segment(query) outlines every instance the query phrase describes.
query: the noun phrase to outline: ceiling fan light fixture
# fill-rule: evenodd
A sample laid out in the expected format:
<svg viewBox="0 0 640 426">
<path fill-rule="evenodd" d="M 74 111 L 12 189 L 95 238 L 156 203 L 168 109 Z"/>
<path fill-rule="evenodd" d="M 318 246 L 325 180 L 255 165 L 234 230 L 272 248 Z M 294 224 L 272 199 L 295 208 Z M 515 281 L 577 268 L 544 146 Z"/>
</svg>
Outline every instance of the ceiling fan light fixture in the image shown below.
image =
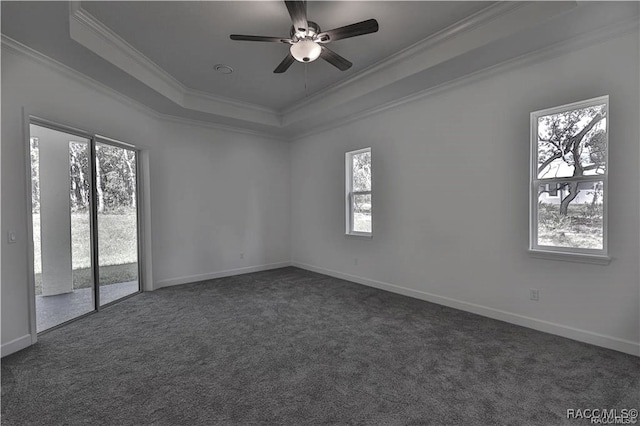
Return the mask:
<svg viewBox="0 0 640 426">
<path fill-rule="evenodd" d="M 303 39 L 291 45 L 290 52 L 291 54 L 297 61 L 305 63 L 314 61 L 320 56 L 322 49 L 320 45 L 313 41 L 309 39 Z"/>
</svg>

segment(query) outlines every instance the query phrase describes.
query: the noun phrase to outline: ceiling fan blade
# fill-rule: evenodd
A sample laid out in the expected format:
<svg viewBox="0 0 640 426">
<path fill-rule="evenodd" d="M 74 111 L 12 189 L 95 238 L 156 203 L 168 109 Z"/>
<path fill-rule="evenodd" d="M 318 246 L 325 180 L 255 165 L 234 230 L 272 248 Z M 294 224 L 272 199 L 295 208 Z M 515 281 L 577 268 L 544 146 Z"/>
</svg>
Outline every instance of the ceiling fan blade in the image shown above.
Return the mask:
<svg viewBox="0 0 640 426">
<path fill-rule="evenodd" d="M 248 41 L 269 42 L 284 43 L 291 44 L 293 40 L 284 38 L 276 37 L 261 36 L 245 35 L 241 35 L 233 34 L 229 36 L 232 40 L 243 41 Z"/>
<path fill-rule="evenodd" d="M 276 68 L 273 73 L 283 73 L 292 65 L 295 60 L 293 56 L 289 53 L 284 59 Z"/>
<path fill-rule="evenodd" d="M 377 20 L 372 19 L 360 22 L 319 33 L 317 37 L 319 43 L 327 43 L 332 41 L 378 32 L 379 27 Z"/>
<path fill-rule="evenodd" d="M 302 32 L 306 33 L 308 29 L 307 15 L 306 10 L 306 1 L 285 0 L 285 4 L 290 15 L 292 22 L 293 26 L 297 32 Z"/>
<path fill-rule="evenodd" d="M 352 63 L 346 59 L 329 49 L 323 46 L 321 52 L 320 57 L 342 71 L 349 69 L 352 65 Z"/>
</svg>

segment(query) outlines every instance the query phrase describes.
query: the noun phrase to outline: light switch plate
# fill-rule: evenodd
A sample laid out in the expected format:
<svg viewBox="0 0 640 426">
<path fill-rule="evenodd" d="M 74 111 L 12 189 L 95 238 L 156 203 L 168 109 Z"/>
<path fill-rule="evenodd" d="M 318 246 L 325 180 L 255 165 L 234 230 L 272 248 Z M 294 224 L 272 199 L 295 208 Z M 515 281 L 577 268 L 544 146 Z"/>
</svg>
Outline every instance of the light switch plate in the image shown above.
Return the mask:
<svg viewBox="0 0 640 426">
<path fill-rule="evenodd" d="M 8 243 L 15 243 L 17 240 L 16 232 L 14 231 L 8 231 L 7 234 L 7 239 Z"/>
</svg>

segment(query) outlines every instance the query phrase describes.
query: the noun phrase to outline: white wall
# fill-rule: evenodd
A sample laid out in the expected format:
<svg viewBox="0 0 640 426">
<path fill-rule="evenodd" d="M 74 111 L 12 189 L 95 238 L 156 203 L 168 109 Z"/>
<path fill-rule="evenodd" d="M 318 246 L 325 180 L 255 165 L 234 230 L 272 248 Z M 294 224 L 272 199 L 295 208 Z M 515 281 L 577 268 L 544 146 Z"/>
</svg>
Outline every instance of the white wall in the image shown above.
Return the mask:
<svg viewBox="0 0 640 426">
<path fill-rule="evenodd" d="M 2 47 L 2 272 L 2 345 L 28 338 L 26 167 L 21 108 L 25 107 L 29 113 L 137 144 L 148 149 L 151 183 L 151 236 L 155 287 L 221 275 L 227 271 L 285 263 L 291 258 L 300 265 L 426 299 L 629 352 L 638 352 L 639 332 L 639 154 L 638 33 L 539 63 L 505 71 L 298 141 L 293 145 L 250 135 L 165 121 L 99 89 Z M 529 112 L 604 94 L 610 94 L 610 253 L 614 260 L 606 266 L 535 259 L 527 256 Z M 368 240 L 344 237 L 344 151 L 373 146 L 375 202 L 374 239 Z M 18 243 L 6 244 L 6 231 L 17 230 Z M 529 288 L 540 289 L 540 302 L 528 301 Z"/>
<path fill-rule="evenodd" d="M 10 245 L 2 238 L 1 298 L 2 302 L 2 345 L 16 347 L 29 342 L 27 258 L 27 190 L 22 108 L 34 115 L 141 146 L 148 151 L 150 183 L 151 247 L 153 258 L 153 287 L 158 287 L 285 264 L 290 260 L 290 147 L 289 143 L 251 135 L 163 120 L 109 92 L 2 46 L 2 236 L 10 229 L 18 232 L 18 242 Z"/>
<path fill-rule="evenodd" d="M 290 185 L 289 143 L 259 140 L 254 136 L 239 134 L 229 134 L 212 144 L 212 130 L 188 125 L 169 123 L 161 126 L 163 137 L 152 160 L 151 180 L 154 185 L 151 192 L 153 229 L 162 230 L 154 236 L 154 275 L 156 283 L 161 286 L 206 279 L 211 272 L 240 268 L 256 265 L 268 265 L 290 261 Z"/>
<path fill-rule="evenodd" d="M 300 266 L 475 312 L 639 355 L 639 170 L 639 40 L 636 32 L 533 64 L 507 68 L 488 77 L 458 85 L 450 89 L 296 141 L 292 148 L 292 262 Z M 529 112 L 606 94 L 610 95 L 609 247 L 613 262 L 604 266 L 532 258 L 528 254 Z M 370 240 L 344 237 L 344 152 L 371 145 L 373 160 L 374 237 Z M 529 288 L 540 289 L 540 302 L 529 301 Z"/>
</svg>

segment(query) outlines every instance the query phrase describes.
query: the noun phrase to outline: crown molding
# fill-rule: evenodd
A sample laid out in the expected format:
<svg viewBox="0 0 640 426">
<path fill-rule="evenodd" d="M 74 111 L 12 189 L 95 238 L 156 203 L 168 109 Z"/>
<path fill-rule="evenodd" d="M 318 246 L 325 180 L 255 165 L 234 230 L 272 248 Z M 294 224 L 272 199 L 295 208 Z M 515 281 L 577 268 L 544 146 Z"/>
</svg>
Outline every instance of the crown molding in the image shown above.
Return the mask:
<svg viewBox="0 0 640 426">
<path fill-rule="evenodd" d="M 387 102 L 381 105 L 351 114 L 341 119 L 322 125 L 316 126 L 306 132 L 298 134 L 293 141 L 299 140 L 310 136 L 341 127 L 379 113 L 447 91 L 489 78 L 495 75 L 552 59 L 569 53 L 627 35 L 628 33 L 640 31 L 640 20 L 636 17 L 632 17 L 623 22 L 619 22 L 545 47 L 519 56 L 489 67 L 427 89 L 422 90 L 413 94 Z"/>
<path fill-rule="evenodd" d="M 348 124 L 383 111 L 433 95 L 514 68 L 526 65 L 532 62 L 544 60 L 623 35 L 630 31 L 638 31 L 638 16 L 634 15 L 630 18 L 543 48 L 461 77 L 398 99 L 388 101 L 374 107 L 353 112 L 336 119 L 320 120 L 315 123 L 311 120 L 303 131 L 297 131 L 295 126 L 282 124 L 283 115 L 277 114 L 278 126 L 268 125 L 254 126 L 257 122 L 250 120 L 243 120 L 254 125 L 240 127 L 216 122 L 216 117 L 211 117 L 211 121 L 205 119 L 193 118 L 164 114 L 111 88 L 81 73 L 2 34 L 2 48 L 8 52 L 21 54 L 47 66 L 126 104 L 158 120 L 167 121 L 272 139 L 290 142 Z M 206 104 L 211 100 L 218 101 L 214 95 L 185 88 L 185 92 L 192 103 L 182 107 L 188 110 L 201 111 L 199 103 Z M 253 108 L 255 114 L 270 114 L 274 111 L 232 100 L 226 100 L 226 108 Z M 503 13 L 523 8 L 523 6 L 500 9 Z M 468 24 L 467 31 L 474 26 L 482 26 L 477 17 L 473 24 Z M 450 37 L 457 33 L 451 29 Z"/>
<path fill-rule="evenodd" d="M 212 129 L 241 134 L 250 135 L 283 142 L 290 142 L 289 138 L 267 132 L 256 131 L 249 129 L 171 115 L 161 113 L 142 103 L 129 97 L 102 83 L 62 63 L 39 52 L 3 34 L 1 40 L 2 52 L 8 53 L 27 58 L 56 72 L 80 84 L 95 90 L 104 95 L 135 109 L 150 118 L 161 121 L 170 121 L 175 123 Z"/>
<path fill-rule="evenodd" d="M 464 19 L 461 25 L 456 24 L 400 53 L 396 59 L 386 60 L 351 79 L 304 101 L 304 105 L 296 105 L 282 116 L 284 127 L 309 120 L 313 116 L 383 88 L 393 83 L 444 63 L 449 60 L 517 33 L 540 24 L 578 5 L 575 1 L 560 2 L 522 2 L 517 4 L 509 3 L 495 5 L 470 17 L 465 23 Z"/>
<path fill-rule="evenodd" d="M 92 88 L 127 105 L 136 109 L 140 112 L 150 116 L 157 114 L 155 110 L 125 95 L 102 83 L 70 67 L 23 44 L 3 34 L 2 33 L 1 38 L 2 51 L 25 57 L 37 63 L 45 66 L 79 83 Z"/>
<path fill-rule="evenodd" d="M 128 73 L 179 105 L 183 103 L 185 87 L 168 73 L 136 49 L 114 32 L 82 8 L 79 1 L 70 2 L 70 16 L 69 23 L 70 37 L 74 40 Z"/>
<path fill-rule="evenodd" d="M 69 22 L 71 38 L 121 69 L 183 108 L 213 114 L 257 124 L 281 128 L 305 119 L 308 115 L 336 104 L 340 104 L 382 87 L 416 72 L 430 67 L 449 58 L 462 48 L 471 49 L 481 38 L 476 33 L 482 34 L 487 41 L 502 34 L 495 28 L 511 27 L 506 21 L 515 17 L 517 21 L 516 27 L 531 20 L 544 19 L 549 15 L 564 10 L 576 2 L 564 2 L 553 5 L 538 6 L 535 2 L 498 2 L 379 62 L 346 80 L 336 84 L 282 111 L 222 97 L 188 88 L 81 7 L 80 1 L 70 2 L 70 18 Z M 482 29 L 491 25 L 491 32 Z"/>
<path fill-rule="evenodd" d="M 262 120 L 253 120 L 257 123 L 278 127 L 282 127 L 282 115 L 276 110 L 262 106 L 219 96 L 206 92 L 185 88 L 184 95 L 184 101 L 182 107 L 198 111 L 207 112 L 223 115 L 223 112 L 229 112 L 230 110 L 245 111 L 252 111 L 255 118 L 262 117 Z M 243 119 L 238 116 L 231 115 L 232 118 Z"/>
<path fill-rule="evenodd" d="M 219 115 L 226 117 L 274 127 L 281 127 L 282 123 L 281 115 L 274 109 L 218 96 L 189 88 L 180 82 L 109 28 L 82 8 L 79 1 L 70 2 L 70 10 L 69 29 L 71 38 L 96 54 L 129 74 L 138 80 L 183 108 Z"/>
<path fill-rule="evenodd" d="M 282 110 L 283 115 L 287 114 L 300 109 L 315 102 L 331 93 L 339 91 L 347 86 L 351 85 L 372 74 L 394 65 L 447 40 L 485 24 L 515 9 L 522 7 L 527 2 L 497 2 L 431 35 L 368 67 L 347 79 L 326 87 L 322 91 L 308 97 Z"/>
<path fill-rule="evenodd" d="M 293 125 L 307 121 L 309 117 L 351 101 L 407 77 L 435 66 L 461 54 L 492 42 L 529 26 L 537 24 L 576 5 L 575 1 L 557 2 L 498 2 L 379 62 L 346 80 L 336 84 L 280 112 L 276 110 L 195 90 L 185 86 L 81 7 L 80 1 L 71 2 L 69 24 L 71 38 L 183 108 L 282 130 Z"/>
<path fill-rule="evenodd" d="M 238 134 L 243 134 L 276 141 L 281 142 L 292 142 L 293 138 L 276 134 L 249 129 L 236 127 L 222 124 L 199 120 L 155 112 L 155 116 L 165 122 L 172 122 L 178 124 L 189 126 L 194 126 L 228 132 Z"/>
</svg>

